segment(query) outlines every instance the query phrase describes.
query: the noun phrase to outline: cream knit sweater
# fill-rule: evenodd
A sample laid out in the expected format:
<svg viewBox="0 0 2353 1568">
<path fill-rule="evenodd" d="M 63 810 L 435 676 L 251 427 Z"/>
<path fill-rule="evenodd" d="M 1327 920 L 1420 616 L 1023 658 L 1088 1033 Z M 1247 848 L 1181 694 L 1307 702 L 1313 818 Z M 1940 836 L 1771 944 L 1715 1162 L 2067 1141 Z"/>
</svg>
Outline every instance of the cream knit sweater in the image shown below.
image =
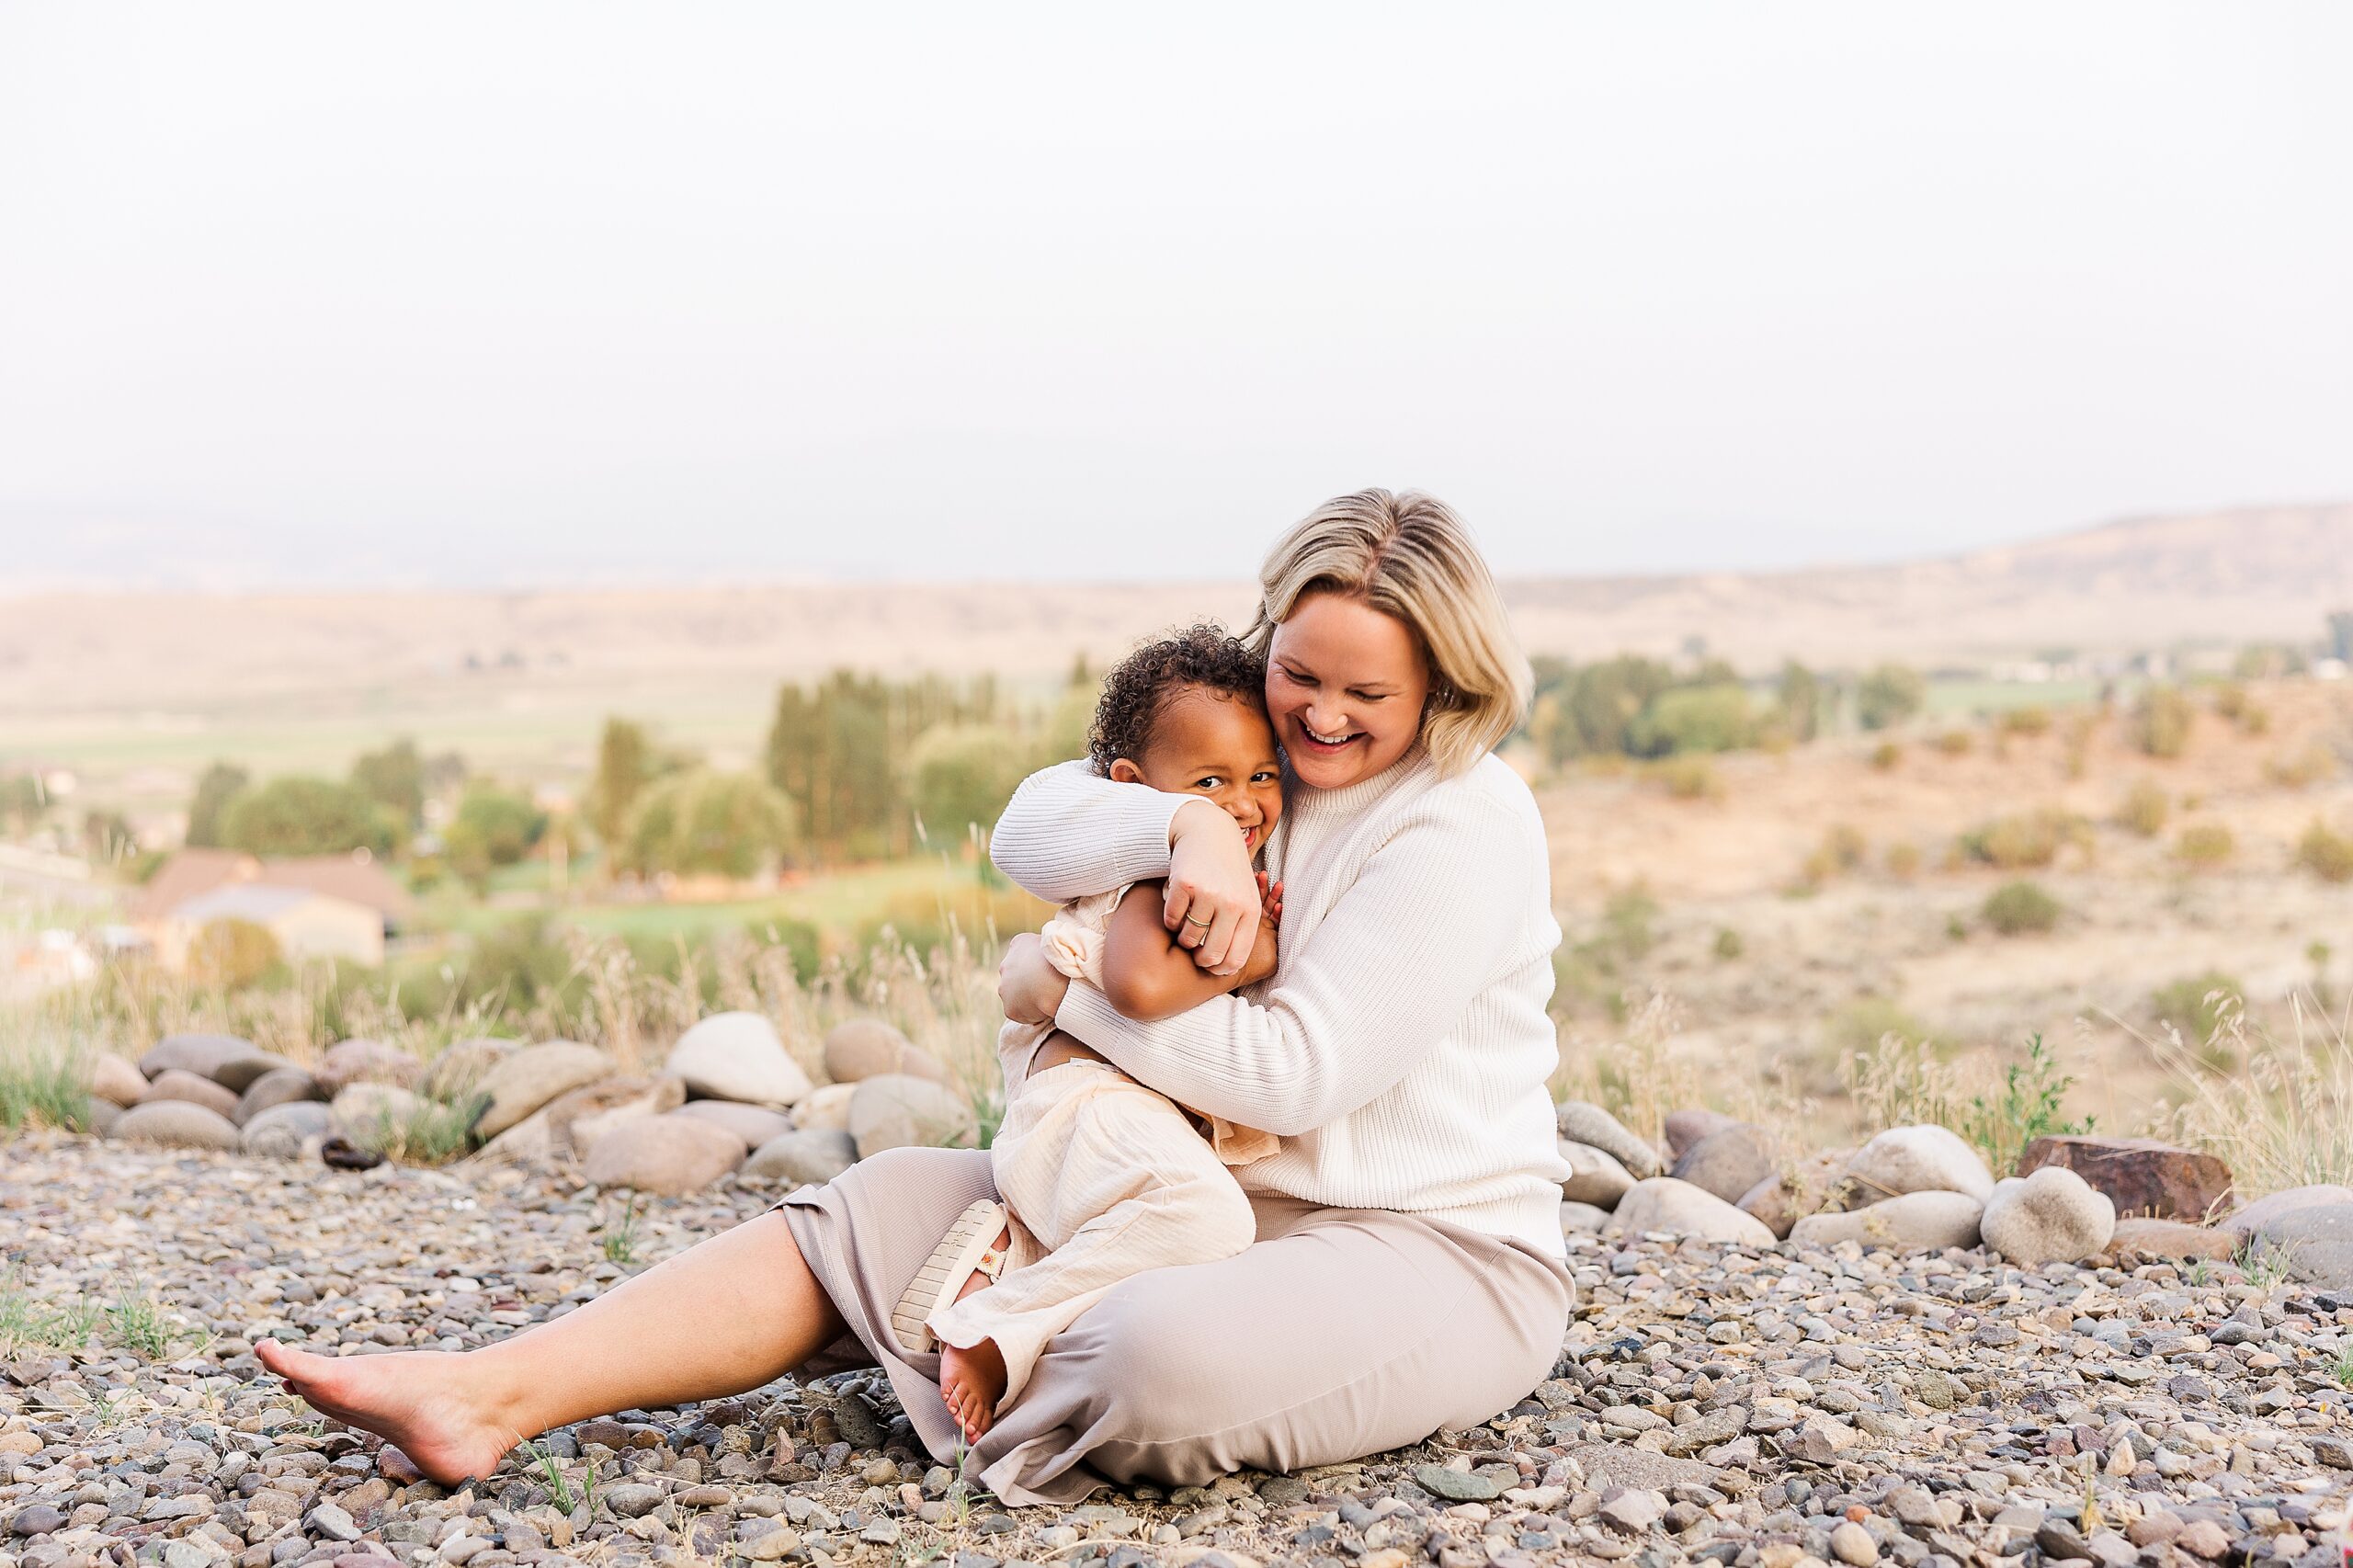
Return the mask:
<svg viewBox="0 0 2353 1568">
<path fill-rule="evenodd" d="M 1280 1135 L 1279 1152 L 1235 1172 L 1245 1187 L 1328 1205 L 1404 1210 L 1523 1242 L 1550 1256 L 1565 1256 L 1558 1212 L 1564 1176 L 1546 1081 L 1557 1065 L 1556 1032 L 1546 1012 L 1560 931 L 1550 908 L 1548 855 L 1540 814 L 1524 782 L 1494 756 L 1443 781 L 1418 746 L 1381 775 L 1339 790 L 1292 787 L 1264 864 L 1286 886 L 1279 971 L 1271 981 L 1154 1024 L 1122 1018 L 1095 987 L 1074 982 L 1057 1015 L 1058 1025 L 1147 1085 L 1194 1108 Z M 1168 873 L 1170 818 L 1191 797 L 1109 781 L 1075 761 L 1033 774 L 1014 796 L 992 836 L 991 856 L 1007 876 L 1040 897 L 1058 903 Z"/>
</svg>

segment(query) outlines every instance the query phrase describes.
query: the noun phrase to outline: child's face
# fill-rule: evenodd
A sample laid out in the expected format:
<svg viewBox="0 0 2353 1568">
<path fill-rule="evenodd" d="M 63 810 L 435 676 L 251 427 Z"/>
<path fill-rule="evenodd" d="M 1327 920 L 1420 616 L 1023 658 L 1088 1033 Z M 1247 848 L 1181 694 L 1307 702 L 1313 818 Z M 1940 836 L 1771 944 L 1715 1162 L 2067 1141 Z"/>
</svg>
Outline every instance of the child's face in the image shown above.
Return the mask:
<svg viewBox="0 0 2353 1568">
<path fill-rule="evenodd" d="M 1172 694 L 1153 726 L 1153 740 L 1140 765 L 1123 757 L 1114 761 L 1109 777 L 1123 782 L 1141 782 L 1163 791 L 1200 794 L 1214 801 L 1244 828 L 1247 848 L 1256 853 L 1279 818 L 1282 807 L 1279 767 L 1273 731 L 1256 704 L 1221 693 L 1190 687 Z"/>
</svg>

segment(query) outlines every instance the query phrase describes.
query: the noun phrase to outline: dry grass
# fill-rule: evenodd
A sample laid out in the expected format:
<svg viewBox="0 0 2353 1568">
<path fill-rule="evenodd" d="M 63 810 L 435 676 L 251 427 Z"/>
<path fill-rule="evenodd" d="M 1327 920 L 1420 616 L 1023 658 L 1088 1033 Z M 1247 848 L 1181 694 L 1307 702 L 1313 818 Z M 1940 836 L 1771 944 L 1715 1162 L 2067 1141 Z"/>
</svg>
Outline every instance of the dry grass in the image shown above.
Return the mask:
<svg viewBox="0 0 2353 1568">
<path fill-rule="evenodd" d="M 2174 1137 L 2221 1156 L 2231 1165 L 2242 1201 L 2294 1186 L 2353 1183 L 2353 1017 L 2342 1009 L 2333 1016 L 2307 992 L 2290 997 L 2289 1029 L 2281 1033 L 2249 1022 L 2235 994 L 2215 998 L 2215 1024 L 2204 1041 L 2190 1043 L 2169 1023 L 2156 1038 L 2132 1031 L 2177 1078 L 2182 1098 L 2165 1114 Z"/>
</svg>

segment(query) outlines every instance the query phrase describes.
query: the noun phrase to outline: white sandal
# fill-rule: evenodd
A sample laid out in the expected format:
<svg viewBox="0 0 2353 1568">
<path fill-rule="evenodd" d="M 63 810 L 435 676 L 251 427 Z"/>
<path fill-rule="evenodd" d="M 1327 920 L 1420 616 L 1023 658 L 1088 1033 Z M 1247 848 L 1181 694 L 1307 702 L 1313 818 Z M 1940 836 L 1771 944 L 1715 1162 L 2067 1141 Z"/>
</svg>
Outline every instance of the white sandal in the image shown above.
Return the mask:
<svg viewBox="0 0 2353 1568">
<path fill-rule="evenodd" d="M 903 1293 L 890 1318 L 892 1335 L 902 1351 L 910 1355 L 928 1354 L 939 1345 L 926 1320 L 936 1312 L 957 1300 L 966 1281 L 977 1272 L 995 1283 L 1006 1265 L 1006 1252 L 996 1245 L 996 1237 L 1008 1229 L 1008 1216 L 1004 1205 L 989 1199 L 972 1202 L 952 1225 Z"/>
</svg>

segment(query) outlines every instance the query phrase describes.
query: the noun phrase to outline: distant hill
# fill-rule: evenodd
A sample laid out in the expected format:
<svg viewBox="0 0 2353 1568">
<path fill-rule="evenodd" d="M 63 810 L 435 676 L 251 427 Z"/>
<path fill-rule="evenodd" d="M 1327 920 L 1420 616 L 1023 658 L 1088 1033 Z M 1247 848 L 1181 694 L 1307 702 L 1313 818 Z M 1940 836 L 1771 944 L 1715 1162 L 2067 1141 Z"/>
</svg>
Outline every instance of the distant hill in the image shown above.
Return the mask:
<svg viewBox="0 0 2353 1568">
<path fill-rule="evenodd" d="M 1040 676 L 1064 669 L 1077 652 L 1100 659 L 1154 630 L 1204 615 L 1241 622 L 1253 600 L 1245 583 L 1133 585 L 753 583 L 736 586 L 546 591 L 275 594 L 40 594 L 0 599 L 0 721 L 11 712 L 55 716 L 399 689 L 415 682 L 484 682 L 516 690 L 665 691 L 703 683 L 736 689 L 841 665 L 900 672 L 930 669 Z M 1712 651 L 1752 667 L 1790 656 L 1836 665 L 1892 656 L 1924 662 L 2019 654 L 2053 647 L 2109 651 L 2317 635 L 2326 611 L 2353 607 L 2353 504 L 2268 507 L 2127 520 L 2029 543 L 1894 565 L 1785 572 L 1515 580 L 1506 589 L 1530 650 L 1584 657 L 1621 651 L 1671 652 L 1697 636 Z"/>
</svg>

